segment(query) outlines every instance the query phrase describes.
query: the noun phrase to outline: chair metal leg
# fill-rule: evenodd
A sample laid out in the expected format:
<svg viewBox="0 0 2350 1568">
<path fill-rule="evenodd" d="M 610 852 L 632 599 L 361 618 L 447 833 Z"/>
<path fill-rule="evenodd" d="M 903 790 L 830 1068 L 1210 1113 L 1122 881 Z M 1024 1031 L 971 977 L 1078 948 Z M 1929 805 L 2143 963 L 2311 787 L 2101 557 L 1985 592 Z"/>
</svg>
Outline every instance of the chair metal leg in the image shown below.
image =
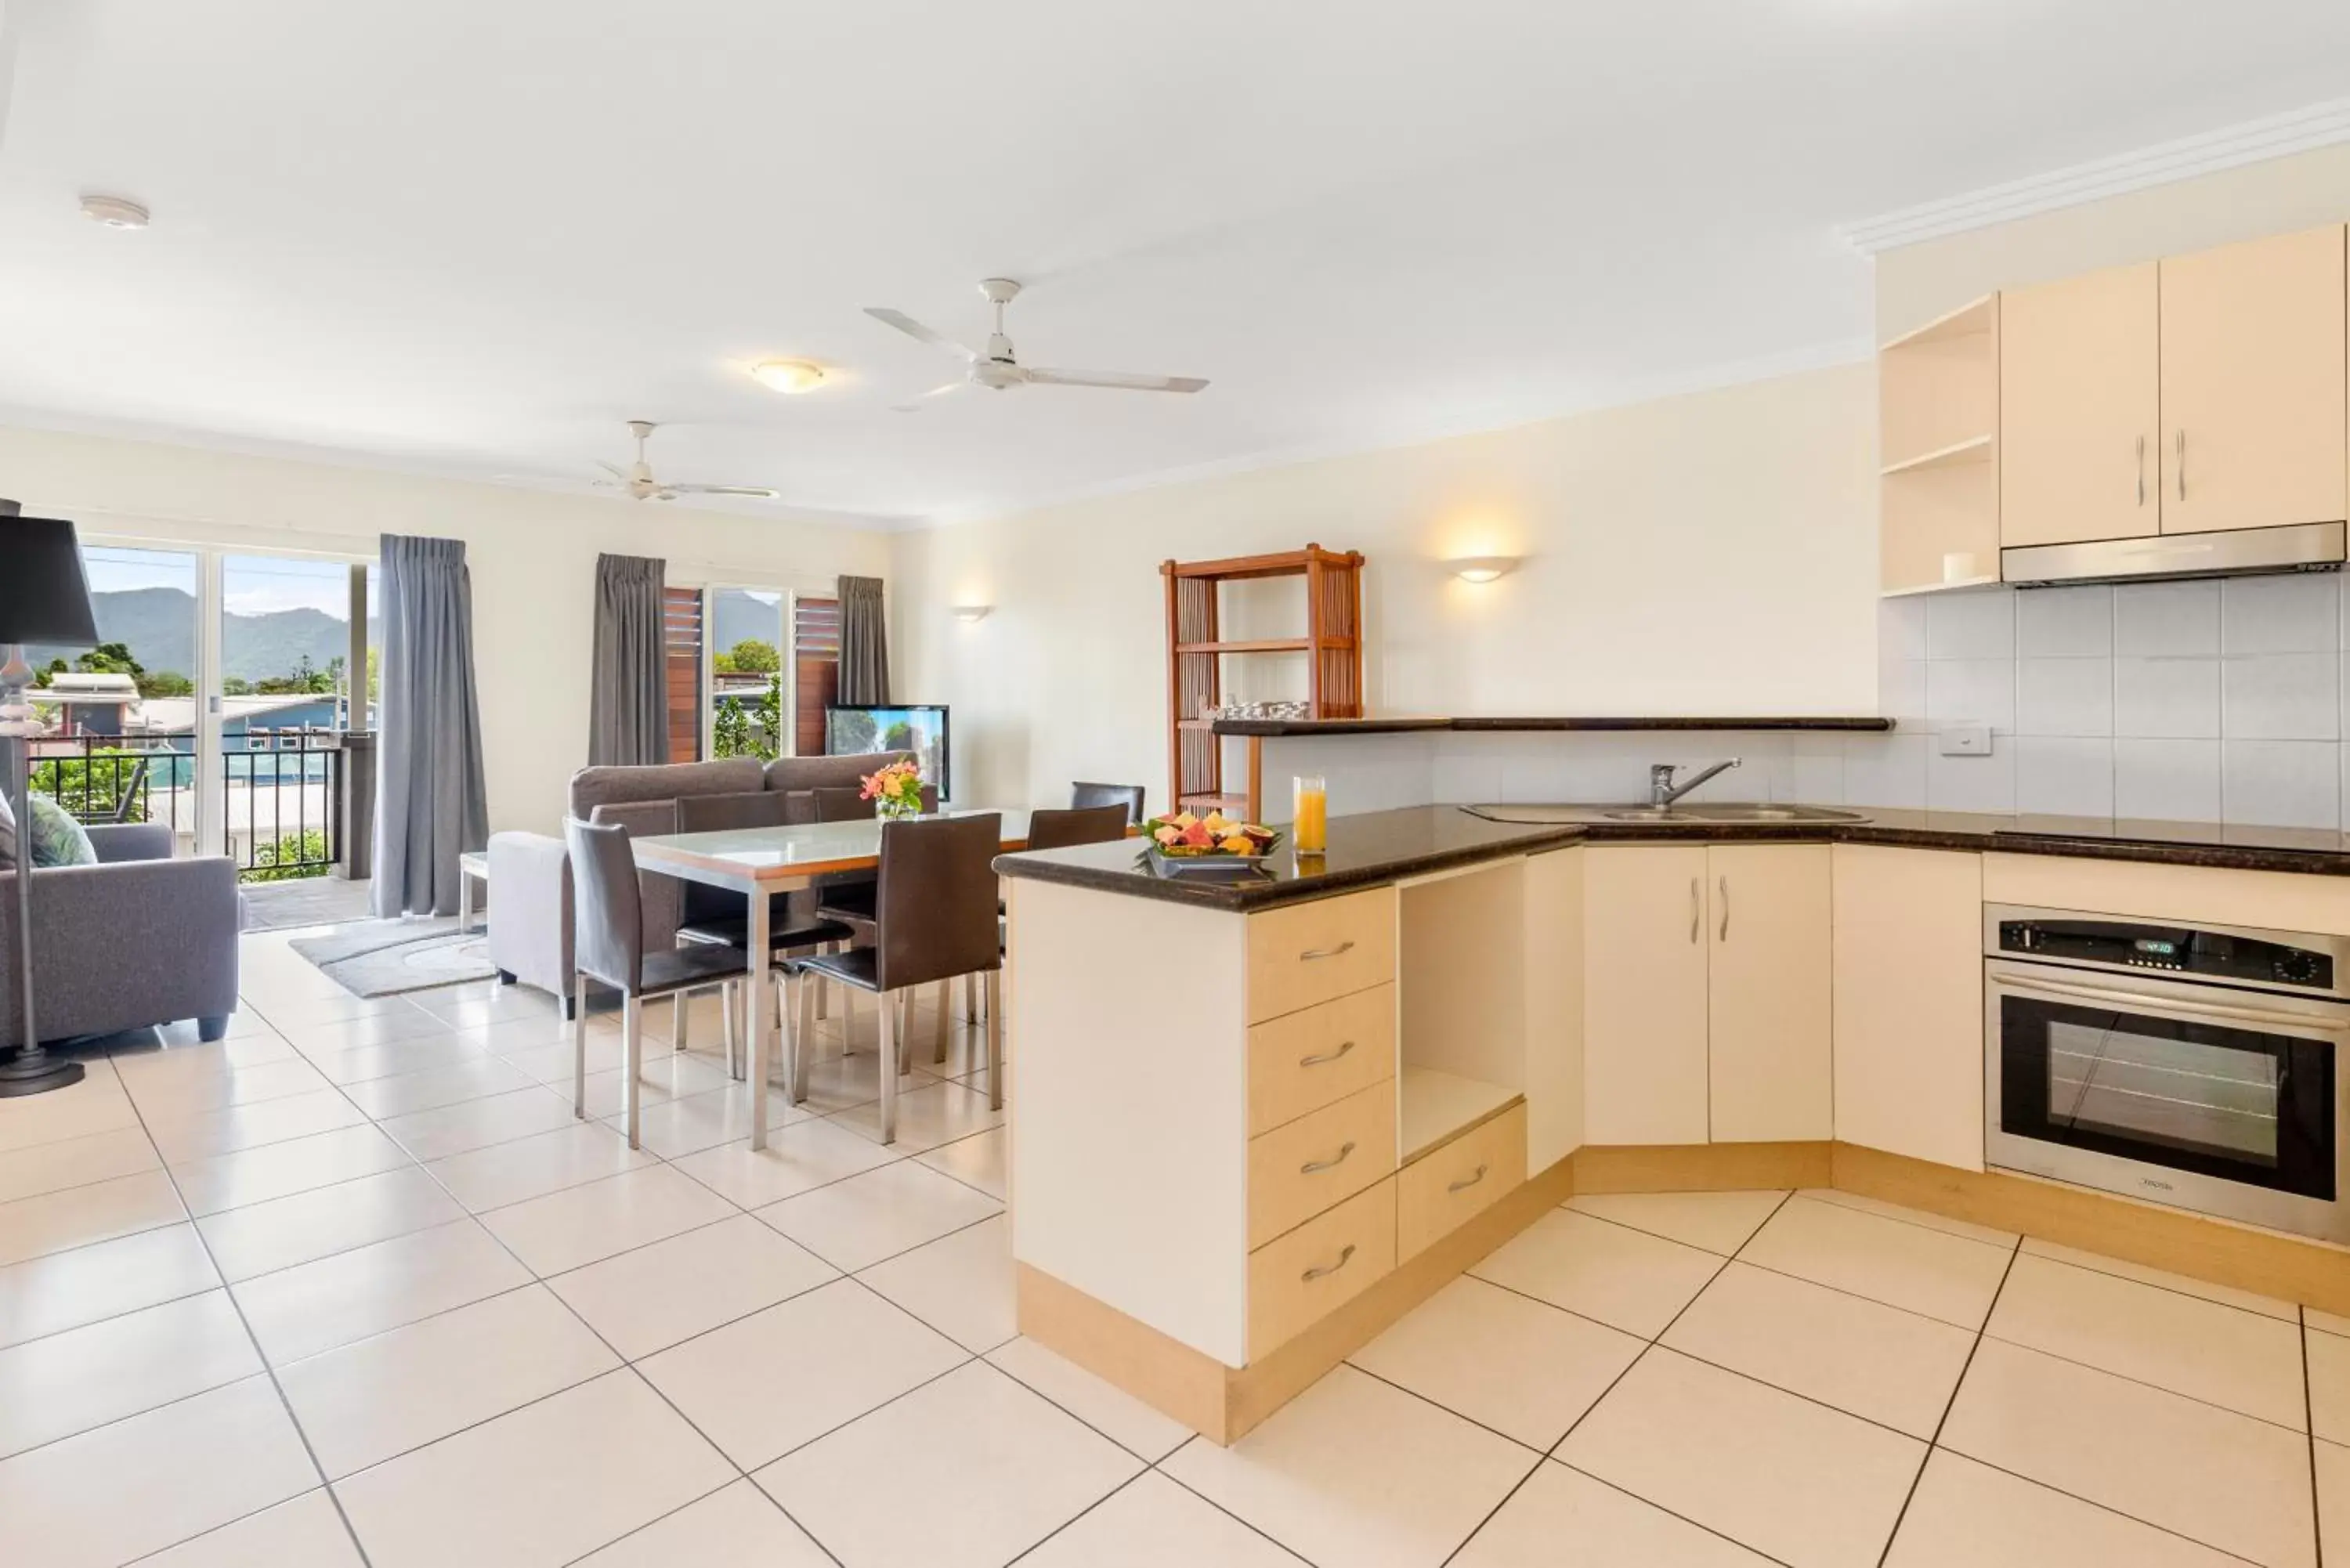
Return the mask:
<svg viewBox="0 0 2350 1568">
<path fill-rule="evenodd" d="M 1000 983 L 1000 971 L 988 971 L 983 978 L 987 1002 L 986 1032 L 987 1035 L 988 1079 L 991 1108 L 1000 1110 L 1003 1105 L 1003 1058 L 1002 1051 L 1003 1036 Z"/>
<path fill-rule="evenodd" d="M 895 1014 L 895 999 L 890 992 L 879 992 L 880 1115 L 881 1141 L 884 1145 L 894 1144 L 896 1134 L 899 1064 L 898 1059 L 899 1053 Z"/>
<path fill-rule="evenodd" d="M 950 980 L 942 980 L 937 983 L 937 1017 L 934 1028 L 934 1064 L 942 1064 L 947 1060 L 950 1042 L 950 1013 L 951 1010 L 952 984 Z"/>
<path fill-rule="evenodd" d="M 689 1025 L 688 992 L 681 991 L 673 994 L 673 1013 L 672 1034 L 675 1049 L 681 1051 L 687 1049 Z"/>
<path fill-rule="evenodd" d="M 898 1031 L 898 1071 L 900 1076 L 910 1075 L 911 1056 L 910 1050 L 913 1035 L 913 1020 L 917 991 L 913 988 L 906 988 L 893 994 L 893 1020 Z"/>
<path fill-rule="evenodd" d="M 808 1096 L 808 1073 L 813 1055 L 811 1041 L 824 981 L 803 976 L 798 981 L 795 1040 L 795 1050 L 801 1054 L 795 1066 L 791 1094 L 793 1103 L 804 1103 Z"/>
<path fill-rule="evenodd" d="M 783 1048 L 785 1087 L 787 1104 L 795 1103 L 797 1097 L 799 1022 L 796 1012 L 796 981 L 784 969 L 770 969 L 770 975 L 780 1042 Z"/>
<path fill-rule="evenodd" d="M 643 1003 L 635 993 L 624 993 L 623 1008 L 624 1057 L 623 1100 L 627 1138 L 631 1150 L 640 1147 L 639 1112 L 640 1108 L 639 1075 L 642 1069 L 642 1023 Z"/>
<path fill-rule="evenodd" d="M 728 981 L 720 986 L 722 1007 L 722 1030 L 730 1064 L 733 1058 L 737 1039 L 738 1013 L 735 1005 L 735 983 Z"/>
<path fill-rule="evenodd" d="M 963 976 L 964 1019 L 967 1023 L 976 1024 L 979 1020 L 979 976 L 975 971 Z"/>
<path fill-rule="evenodd" d="M 585 1120 L 585 1085 L 587 1054 L 588 980 L 585 974 L 575 971 L 573 1016 L 570 1030 L 575 1054 L 575 1117 Z"/>
</svg>

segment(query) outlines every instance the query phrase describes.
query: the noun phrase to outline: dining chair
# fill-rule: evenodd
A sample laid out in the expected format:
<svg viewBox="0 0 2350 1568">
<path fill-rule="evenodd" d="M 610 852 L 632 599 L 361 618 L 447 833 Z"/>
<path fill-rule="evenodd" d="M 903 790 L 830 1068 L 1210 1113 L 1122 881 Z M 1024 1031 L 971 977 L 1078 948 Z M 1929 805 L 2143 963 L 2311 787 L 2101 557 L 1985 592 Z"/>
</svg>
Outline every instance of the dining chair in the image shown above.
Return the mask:
<svg viewBox="0 0 2350 1568">
<path fill-rule="evenodd" d="M 1027 850 L 1047 850 L 1093 843 L 1118 841 L 1126 837 L 1129 808 L 1120 802 L 1063 809 L 1048 808 L 1031 811 L 1025 846 Z M 986 1015 L 982 1013 L 982 1000 L 977 993 L 977 976 L 965 976 L 964 1012 L 974 1023 L 985 1015 L 992 1019 L 993 1004 L 989 1002 Z M 941 1029 L 937 1044 L 937 1060 L 943 1060 L 947 1052 L 945 1032 Z M 999 917 L 1005 912 L 999 899 Z"/>
<path fill-rule="evenodd" d="M 1144 818 L 1144 786 L 1080 781 L 1073 784 L 1071 804 L 1075 809 L 1121 804 L 1127 808 L 1128 825 L 1139 824 Z"/>
<path fill-rule="evenodd" d="M 642 1056 L 642 1003 L 647 1000 L 715 985 L 731 992 L 745 976 L 747 955 L 740 949 L 704 944 L 646 953 L 638 871 L 623 824 L 597 825 L 567 816 L 564 826 L 574 883 L 575 1116 L 585 1118 L 587 985 L 590 978 L 619 991 L 623 998 L 624 1070 L 623 1102 L 628 1139 L 632 1149 L 639 1146 Z"/>
<path fill-rule="evenodd" d="M 675 804 L 678 833 L 694 833 L 786 826 L 788 801 L 782 792 L 759 791 L 679 798 Z M 690 880 L 683 883 L 681 921 L 676 933 L 679 941 L 748 950 L 748 894 Z M 852 940 L 855 933 L 847 924 L 792 909 L 792 893 L 770 895 L 770 955 Z M 738 1029 L 730 991 L 724 1023 L 730 1076 L 743 1077 L 737 1052 Z M 686 1050 L 685 1009 L 681 992 L 674 1032 L 676 1049 Z"/>
<path fill-rule="evenodd" d="M 1000 967 L 993 860 L 1001 846 L 1001 817 L 993 814 L 885 822 L 881 826 L 876 902 L 876 936 L 872 946 L 786 960 L 782 969 L 786 1002 L 797 1020 L 790 1047 L 796 1058 L 813 1029 L 809 980 L 819 975 L 875 994 L 879 1002 L 881 1142 L 896 1140 L 898 1078 L 910 1067 L 900 1048 L 897 1004 L 920 987 L 973 973 L 983 974 L 989 1000 L 988 1072 L 991 1105 L 999 1109 L 1003 1102 L 1001 1031 L 995 1004 Z M 796 1097 L 805 1097 L 806 1064 L 795 1059 L 789 1069 Z"/>
</svg>

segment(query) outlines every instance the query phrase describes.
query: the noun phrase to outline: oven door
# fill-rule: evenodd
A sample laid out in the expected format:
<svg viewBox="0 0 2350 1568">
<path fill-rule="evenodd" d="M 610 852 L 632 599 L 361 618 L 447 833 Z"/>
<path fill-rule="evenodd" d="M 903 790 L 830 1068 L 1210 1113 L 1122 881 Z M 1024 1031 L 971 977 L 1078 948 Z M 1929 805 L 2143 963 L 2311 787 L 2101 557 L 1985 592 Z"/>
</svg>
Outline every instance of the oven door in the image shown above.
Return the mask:
<svg viewBox="0 0 2350 1568">
<path fill-rule="evenodd" d="M 1986 1162 L 1994 1167 L 2049 1177 L 2299 1233 L 2350 1241 L 2350 1205 L 2343 1204 L 2345 1092 L 2337 1049 L 2350 1032 L 2350 1003 L 2238 990 L 2209 984 L 1989 958 L 1986 961 Z"/>
</svg>

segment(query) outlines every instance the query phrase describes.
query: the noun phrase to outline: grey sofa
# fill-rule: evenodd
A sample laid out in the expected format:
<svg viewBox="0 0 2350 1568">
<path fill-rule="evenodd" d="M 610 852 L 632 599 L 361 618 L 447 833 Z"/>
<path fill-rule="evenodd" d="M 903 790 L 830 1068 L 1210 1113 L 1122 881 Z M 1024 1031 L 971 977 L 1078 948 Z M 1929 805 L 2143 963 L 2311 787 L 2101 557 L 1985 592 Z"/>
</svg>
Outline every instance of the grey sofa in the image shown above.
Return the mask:
<svg viewBox="0 0 2350 1568">
<path fill-rule="evenodd" d="M 591 766 L 574 773 L 568 788 L 567 814 L 593 823 L 622 823 L 634 836 L 675 832 L 675 802 L 682 796 L 775 791 L 787 794 L 787 820 L 814 821 L 814 788 L 855 786 L 901 752 L 842 756 L 783 758 L 764 764 L 754 758 L 729 758 L 692 763 L 647 766 Z M 561 837 L 510 830 L 493 835 L 489 842 L 488 952 L 503 981 L 529 984 L 553 994 L 569 1012 L 573 972 L 573 894 L 566 846 Z M 640 875 L 645 949 L 654 952 L 673 947 L 682 901 L 680 885 L 671 877 Z"/>
<path fill-rule="evenodd" d="M 243 915 L 234 864 L 226 857 L 172 858 L 173 835 L 166 826 L 140 824 L 88 827 L 99 861 L 95 865 L 41 868 L 32 873 L 32 927 L 37 1026 L 46 1042 L 105 1034 L 193 1018 L 203 1040 L 219 1040 L 238 1002 L 238 944 Z M 16 1000 L 16 869 L 0 871 L 0 1046 L 22 1045 L 22 1020 Z"/>
</svg>

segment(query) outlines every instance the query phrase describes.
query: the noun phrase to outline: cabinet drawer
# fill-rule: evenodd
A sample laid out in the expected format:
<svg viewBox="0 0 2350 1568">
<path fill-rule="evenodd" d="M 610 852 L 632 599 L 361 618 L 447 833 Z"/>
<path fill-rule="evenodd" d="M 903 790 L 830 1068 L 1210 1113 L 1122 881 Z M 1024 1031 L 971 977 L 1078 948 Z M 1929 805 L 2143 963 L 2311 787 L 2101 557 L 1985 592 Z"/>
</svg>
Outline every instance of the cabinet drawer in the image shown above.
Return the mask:
<svg viewBox="0 0 2350 1568">
<path fill-rule="evenodd" d="M 1257 1024 L 1249 1030 L 1249 1130 L 1252 1137 L 1395 1075 L 1396 996 L 1390 982 Z"/>
<path fill-rule="evenodd" d="M 1313 901 L 1247 917 L 1247 1021 L 1253 1023 L 1394 980 L 1397 893 L 1389 887 L 1357 894 Z"/>
<path fill-rule="evenodd" d="M 1397 1177 L 1398 1235 L 1398 1261 L 1409 1259 L 1514 1189 L 1525 1179 L 1527 1111 L 1523 1102 L 1448 1142 L 1404 1168 Z"/>
<path fill-rule="evenodd" d="M 1386 1179 L 1252 1254 L 1249 1260 L 1248 1357 L 1253 1363 L 1374 1284 L 1392 1270 L 1396 1261 L 1396 1192 L 1394 1180 Z"/>
<path fill-rule="evenodd" d="M 1398 1108 L 1395 1084 L 1388 1079 L 1253 1139 L 1249 1145 L 1248 1246 L 1257 1248 L 1395 1170 Z"/>
</svg>

